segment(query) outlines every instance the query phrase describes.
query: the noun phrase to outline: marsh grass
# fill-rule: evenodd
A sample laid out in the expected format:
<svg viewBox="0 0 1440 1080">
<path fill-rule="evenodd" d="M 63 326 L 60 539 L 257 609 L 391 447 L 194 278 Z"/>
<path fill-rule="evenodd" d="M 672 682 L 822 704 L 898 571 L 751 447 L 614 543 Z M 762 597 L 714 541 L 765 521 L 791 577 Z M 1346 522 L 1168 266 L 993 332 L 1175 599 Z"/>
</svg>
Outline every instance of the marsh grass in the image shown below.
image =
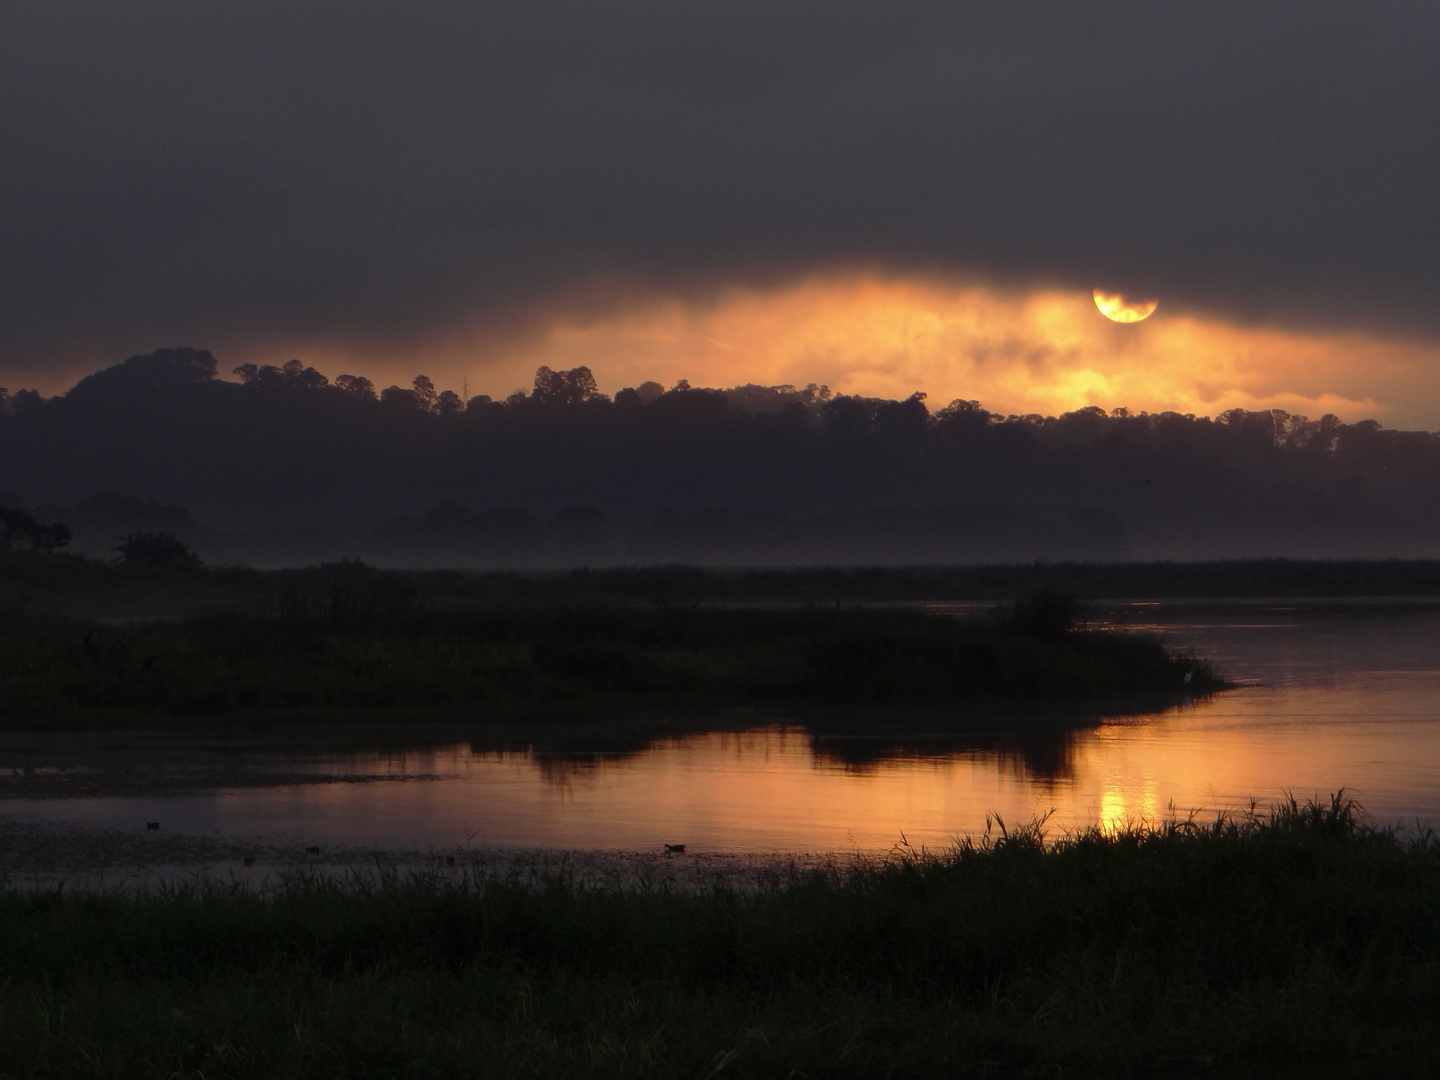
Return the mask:
<svg viewBox="0 0 1440 1080">
<path fill-rule="evenodd" d="M 1433 1018 L 1440 1003 L 1440 848 L 1430 834 L 1410 838 L 1366 824 L 1343 794 L 1327 802 L 1046 839 L 1043 823 L 990 830 L 941 854 L 899 848 L 885 864 L 777 875 L 757 888 L 683 891 L 650 880 L 598 888 L 557 869 L 503 875 L 364 874 L 348 882 L 297 877 L 262 892 L 209 884 L 146 895 L 0 892 L 0 1074 L 19 1076 L 687 1076 L 1035 1074 L 1149 1074 L 1171 1067 L 1437 1058 Z"/>
<path fill-rule="evenodd" d="M 1167 654 L 1157 640 L 1118 633 L 1030 627 L 1018 621 L 967 621 L 903 609 L 582 607 L 438 608 L 390 575 L 351 575 L 326 587 L 281 596 L 275 608 L 116 624 L 52 615 L 0 614 L 0 682 L 4 719 L 13 725 L 66 716 L 125 718 L 213 716 L 308 710 L 320 715 L 389 709 L 484 707 L 500 710 L 570 705 L 619 711 L 648 706 L 705 708 L 762 705 L 945 705 L 1007 701 L 1097 702 L 1144 696 L 1170 701 L 1222 685 L 1206 667 L 1191 658 Z"/>
</svg>

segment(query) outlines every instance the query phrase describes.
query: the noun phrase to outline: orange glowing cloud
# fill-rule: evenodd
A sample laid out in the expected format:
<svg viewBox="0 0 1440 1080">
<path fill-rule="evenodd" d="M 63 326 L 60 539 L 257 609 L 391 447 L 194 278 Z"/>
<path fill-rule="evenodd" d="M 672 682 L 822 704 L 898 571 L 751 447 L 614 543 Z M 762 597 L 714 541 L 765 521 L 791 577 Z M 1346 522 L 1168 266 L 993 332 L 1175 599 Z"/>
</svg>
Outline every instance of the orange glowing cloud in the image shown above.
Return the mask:
<svg viewBox="0 0 1440 1080">
<path fill-rule="evenodd" d="M 1091 295 L 1078 291 L 1008 292 L 983 286 L 860 275 L 841 278 L 819 277 L 772 289 L 733 288 L 701 303 L 646 298 L 583 318 L 556 311 L 521 334 L 498 339 L 478 332 L 417 353 L 406 370 L 370 370 L 358 360 L 306 358 L 330 373 L 351 369 L 403 383 L 422 370 L 442 385 L 500 396 L 529 384 L 534 368 L 589 365 L 607 392 L 652 378 L 669 386 L 683 377 L 698 386 L 825 382 L 836 392 L 901 398 L 922 389 L 936 408 L 955 398 L 974 399 L 996 412 L 1054 414 L 1090 405 L 1213 415 L 1231 408 L 1280 409 L 1312 415 L 1334 412 L 1347 422 L 1372 417 L 1399 427 L 1440 426 L 1440 347 L 1430 343 L 1390 341 L 1360 334 L 1325 335 L 1229 324 L 1170 309 L 1124 326 L 1098 317 Z"/>
</svg>

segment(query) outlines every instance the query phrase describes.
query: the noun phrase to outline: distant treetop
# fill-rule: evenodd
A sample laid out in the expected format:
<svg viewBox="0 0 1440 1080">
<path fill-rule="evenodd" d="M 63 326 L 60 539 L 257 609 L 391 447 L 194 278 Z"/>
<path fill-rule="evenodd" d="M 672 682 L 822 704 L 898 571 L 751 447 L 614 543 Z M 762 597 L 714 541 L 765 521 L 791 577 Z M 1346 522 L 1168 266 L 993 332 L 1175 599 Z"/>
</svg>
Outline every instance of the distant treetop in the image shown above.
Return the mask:
<svg viewBox="0 0 1440 1080">
<path fill-rule="evenodd" d="M 71 530 L 62 523 L 44 524 L 19 507 L 0 505 L 0 550 L 28 550 L 51 551 L 67 546 L 72 538 Z"/>
<path fill-rule="evenodd" d="M 210 351 L 184 347 L 162 349 L 150 354 L 132 356 L 122 363 L 95 373 L 81 380 L 65 396 L 69 400 L 100 399 L 119 393 L 145 393 L 209 383 L 216 379 L 217 362 Z"/>
<path fill-rule="evenodd" d="M 170 534 L 161 532 L 134 532 L 122 538 L 121 542 L 113 549 L 117 554 L 116 562 L 122 565 L 151 568 L 188 569 L 198 568 L 202 563 L 195 551 L 182 541 Z"/>
<path fill-rule="evenodd" d="M 305 366 L 299 359 L 292 359 L 280 366 L 269 365 L 259 366 L 250 362 L 238 366 L 231 371 L 240 377 L 242 384 L 263 387 L 280 387 L 304 389 L 319 389 L 329 385 L 329 379 L 313 367 Z"/>
<path fill-rule="evenodd" d="M 558 405 L 576 404 L 593 400 L 609 400 L 608 396 L 601 394 L 591 369 L 587 365 L 564 371 L 557 371 L 542 365 L 535 373 L 532 400 L 543 404 Z"/>
</svg>

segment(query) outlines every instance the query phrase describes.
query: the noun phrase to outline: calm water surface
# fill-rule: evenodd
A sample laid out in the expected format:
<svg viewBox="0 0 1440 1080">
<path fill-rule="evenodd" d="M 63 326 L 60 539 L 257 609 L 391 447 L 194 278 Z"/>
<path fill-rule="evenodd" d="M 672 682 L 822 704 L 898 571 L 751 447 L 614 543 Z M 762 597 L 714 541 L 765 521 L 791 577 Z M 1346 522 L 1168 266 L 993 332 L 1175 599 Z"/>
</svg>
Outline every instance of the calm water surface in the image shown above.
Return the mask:
<svg viewBox="0 0 1440 1080">
<path fill-rule="evenodd" d="M 158 818 L 172 831 L 420 851 L 494 846 L 654 850 L 664 843 L 686 843 L 690 851 L 779 852 L 884 851 L 902 839 L 935 847 L 983 829 L 989 812 L 1012 824 L 1052 810 L 1052 830 L 1157 818 L 1169 811 L 1245 807 L 1252 797 L 1266 804 L 1290 790 L 1303 799 L 1345 785 L 1376 817 L 1389 821 L 1440 825 L 1440 613 L 1434 607 L 1277 604 L 1129 605 L 1109 609 L 1116 622 L 1162 635 L 1168 644 L 1207 658 L 1242 688 L 1164 714 L 1109 719 L 1076 731 L 1008 743 L 1004 738 L 938 737 L 895 742 L 857 737 L 814 739 L 804 728 L 781 723 L 738 733 L 701 734 L 657 742 L 630 754 L 491 752 L 460 744 L 397 754 L 310 757 L 295 768 L 394 777 L 366 783 L 302 784 L 169 797 L 26 800 L 0 805 L 0 812 L 114 828 Z"/>
</svg>

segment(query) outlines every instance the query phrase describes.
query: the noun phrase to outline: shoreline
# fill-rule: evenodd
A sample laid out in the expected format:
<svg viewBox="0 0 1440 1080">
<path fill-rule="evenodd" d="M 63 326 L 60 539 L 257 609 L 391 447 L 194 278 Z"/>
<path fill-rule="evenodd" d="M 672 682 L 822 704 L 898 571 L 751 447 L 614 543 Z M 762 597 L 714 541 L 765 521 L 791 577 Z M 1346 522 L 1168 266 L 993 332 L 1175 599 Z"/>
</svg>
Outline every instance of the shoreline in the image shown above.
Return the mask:
<svg viewBox="0 0 1440 1080">
<path fill-rule="evenodd" d="M 664 843 L 654 847 L 577 848 L 536 845 L 463 844 L 423 849 L 347 843 L 310 844 L 295 836 L 238 836 L 93 826 L 31 813 L 6 815 L 0 802 L 0 890 L 62 888 L 74 891 L 163 891 L 183 886 L 242 887 L 262 893 L 298 882 L 322 881 L 340 885 L 373 885 L 406 880 L 456 883 L 537 882 L 558 876 L 589 889 L 673 888 L 689 893 L 723 887 L 744 892 L 794 883 L 804 876 L 819 874 L 833 882 L 854 871 L 874 872 L 905 861 L 946 861 L 968 847 L 1004 843 L 1009 836 L 1021 836 L 1045 851 L 1060 850 L 1086 835 L 1147 835 L 1211 829 L 1219 822 L 1255 822 L 1285 812 L 1284 797 L 1271 802 L 1170 812 L 1152 819 L 1136 818 L 1109 829 L 1097 822 L 1066 827 L 1050 824 L 1048 814 L 1008 825 L 997 816 L 940 844 L 911 846 L 903 834 L 890 847 L 806 851 L 696 848 L 672 853 Z M 1371 820 L 1353 800 L 1355 821 L 1370 832 L 1394 836 L 1401 843 L 1426 843 L 1433 832 L 1412 822 Z M 1330 801 L 1345 797 L 1344 787 Z"/>
<path fill-rule="evenodd" d="M 1408 841 L 1367 823 L 1343 792 L 1327 800 L 1279 805 L 1271 812 L 1107 834 L 1091 829 L 1047 846 L 1035 821 L 934 856 L 900 847 L 888 859 L 811 866 L 792 859 L 755 870 L 753 861 L 683 860 L 653 856 L 599 869 L 568 856 L 405 871 L 380 865 L 374 874 L 303 871 L 253 888 L 199 877 L 156 885 L 115 877 L 104 891 L 53 882 L 0 888 L 0 1011 L 9 1067 L 21 1075 L 79 1075 L 97 1059 L 131 1061 L 123 1074 L 248 1075 L 351 1075 L 355 1060 L 382 1061 L 384 1075 L 474 1075 L 478 1059 L 499 1075 L 704 1075 L 729 1054 L 738 1075 L 1122 1075 L 1275 1075 L 1274 1065 L 1398 1069 L 1440 1058 L 1433 1018 L 1440 991 L 1440 933 L 1432 903 L 1440 884 L 1440 847 L 1433 835 Z"/>
</svg>

